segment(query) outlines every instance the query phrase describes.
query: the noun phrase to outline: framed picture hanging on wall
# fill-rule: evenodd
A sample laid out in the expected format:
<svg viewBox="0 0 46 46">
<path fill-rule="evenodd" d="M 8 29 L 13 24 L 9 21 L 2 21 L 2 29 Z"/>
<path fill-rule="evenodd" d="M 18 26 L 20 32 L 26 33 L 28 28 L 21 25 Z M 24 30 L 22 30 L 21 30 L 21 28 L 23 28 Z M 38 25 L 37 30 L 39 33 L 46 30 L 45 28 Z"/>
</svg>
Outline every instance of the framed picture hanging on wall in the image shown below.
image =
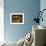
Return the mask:
<svg viewBox="0 0 46 46">
<path fill-rule="evenodd" d="M 24 24 L 24 13 L 10 13 L 10 24 Z"/>
</svg>

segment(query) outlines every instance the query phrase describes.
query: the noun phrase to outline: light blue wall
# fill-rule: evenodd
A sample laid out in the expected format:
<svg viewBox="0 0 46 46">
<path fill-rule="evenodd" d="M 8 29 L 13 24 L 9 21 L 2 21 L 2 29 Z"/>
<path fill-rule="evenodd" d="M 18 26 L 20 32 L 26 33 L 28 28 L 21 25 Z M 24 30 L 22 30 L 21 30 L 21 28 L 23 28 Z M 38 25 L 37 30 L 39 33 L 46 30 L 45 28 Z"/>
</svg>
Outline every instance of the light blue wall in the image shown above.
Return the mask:
<svg viewBox="0 0 46 46">
<path fill-rule="evenodd" d="M 45 26 L 46 28 L 46 10 L 43 12 L 42 18 L 43 16 L 43 21 L 44 22 L 40 21 L 40 25 Z M 41 0 L 40 3 L 40 10 L 43 11 L 41 10 L 46 9 L 46 4 L 46 0 Z"/>
<path fill-rule="evenodd" d="M 5 34 L 4 32 L 5 38 L 5 40 L 12 41 L 17 41 L 21 38 L 25 36 L 31 29 L 33 24 L 35 24 L 33 21 L 34 17 L 36 17 L 35 11 L 36 13 L 38 9 L 39 12 L 40 6 L 40 0 L 4 0 L 4 28 Z M 23 21 L 25 21 L 24 24 L 18 25 L 14 24 L 16 25 L 11 25 L 10 22 L 10 13 L 12 12 L 16 13 L 17 12 L 23 12 L 24 14 L 24 16 L 25 20 Z"/>
</svg>

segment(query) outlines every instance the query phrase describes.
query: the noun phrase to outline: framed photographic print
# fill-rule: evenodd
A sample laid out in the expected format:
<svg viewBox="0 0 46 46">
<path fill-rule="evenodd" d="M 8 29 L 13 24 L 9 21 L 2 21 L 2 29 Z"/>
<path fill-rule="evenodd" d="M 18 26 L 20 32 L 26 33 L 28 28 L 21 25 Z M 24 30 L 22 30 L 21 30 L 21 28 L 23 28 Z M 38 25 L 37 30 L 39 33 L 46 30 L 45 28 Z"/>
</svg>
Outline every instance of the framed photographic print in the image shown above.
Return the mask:
<svg viewBox="0 0 46 46">
<path fill-rule="evenodd" d="M 24 24 L 24 13 L 10 13 L 10 24 Z"/>
</svg>

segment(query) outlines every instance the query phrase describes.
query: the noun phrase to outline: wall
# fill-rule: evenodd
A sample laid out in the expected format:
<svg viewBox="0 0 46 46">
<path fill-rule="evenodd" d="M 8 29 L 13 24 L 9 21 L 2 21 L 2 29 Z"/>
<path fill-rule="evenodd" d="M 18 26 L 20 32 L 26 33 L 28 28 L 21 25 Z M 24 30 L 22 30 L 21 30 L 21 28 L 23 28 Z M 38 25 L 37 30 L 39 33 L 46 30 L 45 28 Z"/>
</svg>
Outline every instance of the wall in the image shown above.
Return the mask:
<svg viewBox="0 0 46 46">
<path fill-rule="evenodd" d="M 0 42 L 4 41 L 4 9 L 3 6 L 4 8 L 4 4 L 3 0 L 1 0 L 0 3 Z"/>
<path fill-rule="evenodd" d="M 33 21 L 34 17 L 38 16 L 34 13 L 37 12 L 40 10 L 40 0 L 4 0 L 4 32 L 5 38 L 4 36 L 5 40 L 10 41 L 17 41 L 21 38 L 25 36 L 30 30 L 31 32 L 32 26 L 32 25 L 36 25 L 35 24 Z M 23 12 L 24 14 L 24 24 L 18 25 L 14 24 L 16 25 L 11 25 L 10 22 L 10 13 L 12 12 L 16 13 L 19 12 Z"/>
<path fill-rule="evenodd" d="M 44 22 L 40 21 L 40 25 L 45 26 L 46 28 L 46 11 L 44 11 L 42 17 L 43 17 L 43 21 Z M 41 11 L 44 9 L 46 9 L 46 0 L 41 0 L 40 3 L 40 7 Z"/>
</svg>

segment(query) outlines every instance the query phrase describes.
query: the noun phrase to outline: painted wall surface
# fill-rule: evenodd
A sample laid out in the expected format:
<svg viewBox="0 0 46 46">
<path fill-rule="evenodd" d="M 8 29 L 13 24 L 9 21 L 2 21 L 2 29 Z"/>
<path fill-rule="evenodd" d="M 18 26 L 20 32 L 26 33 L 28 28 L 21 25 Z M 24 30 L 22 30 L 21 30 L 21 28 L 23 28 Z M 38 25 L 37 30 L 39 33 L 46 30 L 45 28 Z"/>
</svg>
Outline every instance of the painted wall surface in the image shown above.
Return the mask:
<svg viewBox="0 0 46 46">
<path fill-rule="evenodd" d="M 40 0 L 4 0 L 4 32 L 5 38 L 4 36 L 5 40 L 10 41 L 17 41 L 21 38 L 25 36 L 29 31 L 31 31 L 33 23 L 35 26 L 35 23 L 33 21 L 34 17 L 38 16 L 34 13 L 38 11 L 39 11 L 40 7 Z M 10 13 L 14 12 L 12 13 L 18 13 L 19 12 L 24 13 L 24 24 L 16 25 L 15 23 L 14 25 L 10 24 Z"/>
<path fill-rule="evenodd" d="M 42 18 L 43 16 L 43 21 L 44 22 L 40 21 L 40 25 L 45 26 L 46 28 L 46 10 L 43 12 Z M 46 4 L 46 0 L 41 0 L 40 3 L 40 7 L 41 11 L 44 9 L 46 9 Z"/>
</svg>

